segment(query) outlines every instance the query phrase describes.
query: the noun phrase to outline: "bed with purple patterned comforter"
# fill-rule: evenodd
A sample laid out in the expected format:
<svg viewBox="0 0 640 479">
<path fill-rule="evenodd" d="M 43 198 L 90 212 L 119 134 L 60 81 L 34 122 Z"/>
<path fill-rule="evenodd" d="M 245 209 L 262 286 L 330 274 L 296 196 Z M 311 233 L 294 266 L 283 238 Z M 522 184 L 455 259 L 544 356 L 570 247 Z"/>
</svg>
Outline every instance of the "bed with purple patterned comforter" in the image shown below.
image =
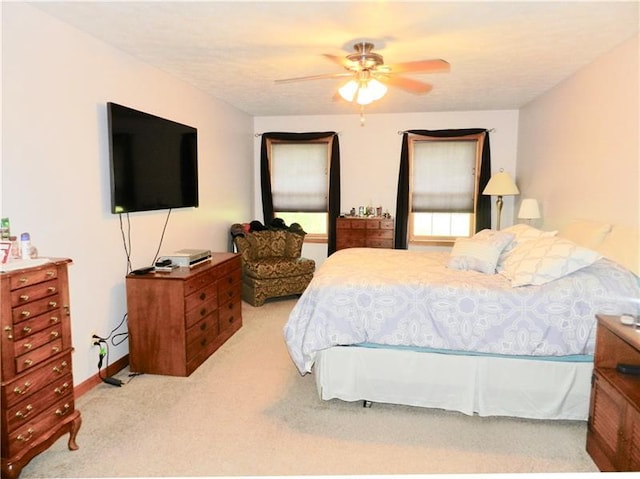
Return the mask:
<svg viewBox="0 0 640 479">
<path fill-rule="evenodd" d="M 640 296 L 638 278 L 632 273 L 606 258 L 601 258 L 591 265 L 543 285 L 515 287 L 501 274 L 485 274 L 473 271 L 463 271 L 447 268 L 450 253 L 360 248 L 337 251 L 323 263 L 292 311 L 284 329 L 286 343 L 290 354 L 300 374 L 311 372 L 318 351 L 335 346 L 371 343 L 380 345 L 444 349 L 464 353 L 482 353 L 513 356 L 557 357 L 594 354 L 596 313 L 612 314 L 637 313 L 636 301 Z"/>
</svg>

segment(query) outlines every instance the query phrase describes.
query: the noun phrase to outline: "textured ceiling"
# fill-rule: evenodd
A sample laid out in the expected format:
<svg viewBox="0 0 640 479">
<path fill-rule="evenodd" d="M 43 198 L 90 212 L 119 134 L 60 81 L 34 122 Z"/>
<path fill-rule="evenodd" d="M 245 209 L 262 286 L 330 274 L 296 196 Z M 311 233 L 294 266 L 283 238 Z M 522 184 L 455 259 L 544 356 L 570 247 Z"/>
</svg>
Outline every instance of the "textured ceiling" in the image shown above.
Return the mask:
<svg viewBox="0 0 640 479">
<path fill-rule="evenodd" d="M 383 99 L 366 107 L 370 113 L 518 109 L 639 31 L 638 1 L 504 2 L 438 2 L 424 1 L 400 2 L 379 0 L 372 2 L 336 2 L 332 1 L 260 2 L 53 2 L 33 3 L 36 7 L 180 79 L 255 116 L 356 113 L 357 107 L 342 101 L 333 101 L 333 94 L 345 80 L 320 80 L 275 85 L 276 79 L 342 72 L 341 67 L 327 60 L 322 53 L 347 56 L 358 39 L 372 41 L 387 64 L 441 57 L 452 65 L 449 73 L 406 75 L 433 84 L 433 91 L 424 95 L 413 95 L 392 87 Z"/>
</svg>

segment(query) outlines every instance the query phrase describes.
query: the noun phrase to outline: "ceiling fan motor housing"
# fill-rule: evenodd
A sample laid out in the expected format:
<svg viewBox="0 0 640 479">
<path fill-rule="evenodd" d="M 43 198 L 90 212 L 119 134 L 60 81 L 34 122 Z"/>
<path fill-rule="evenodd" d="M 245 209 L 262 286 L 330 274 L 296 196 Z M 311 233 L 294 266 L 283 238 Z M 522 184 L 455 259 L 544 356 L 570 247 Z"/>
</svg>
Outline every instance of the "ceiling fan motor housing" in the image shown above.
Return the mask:
<svg viewBox="0 0 640 479">
<path fill-rule="evenodd" d="M 361 70 L 368 70 L 376 68 L 378 66 L 383 64 L 383 56 L 372 51 L 374 44 L 367 42 L 362 42 L 354 45 L 356 52 L 347 56 L 346 58 L 355 64 L 348 69 L 356 71 Z"/>
</svg>

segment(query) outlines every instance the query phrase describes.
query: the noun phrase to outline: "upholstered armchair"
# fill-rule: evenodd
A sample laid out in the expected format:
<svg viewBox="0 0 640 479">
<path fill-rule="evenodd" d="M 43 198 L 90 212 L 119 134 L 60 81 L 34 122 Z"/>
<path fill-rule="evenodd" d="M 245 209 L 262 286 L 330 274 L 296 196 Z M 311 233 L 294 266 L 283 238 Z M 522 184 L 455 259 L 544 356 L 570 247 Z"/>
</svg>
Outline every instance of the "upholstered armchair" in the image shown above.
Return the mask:
<svg viewBox="0 0 640 479">
<path fill-rule="evenodd" d="M 242 271 L 242 294 L 243 300 L 254 306 L 262 306 L 265 300 L 271 298 L 302 294 L 311 280 L 315 269 L 315 261 L 301 257 L 302 246 L 306 232 L 296 224 L 286 229 L 267 229 L 255 231 L 249 231 L 246 225 L 235 224 L 231 228 L 231 233 L 235 247 L 241 255 Z"/>
</svg>

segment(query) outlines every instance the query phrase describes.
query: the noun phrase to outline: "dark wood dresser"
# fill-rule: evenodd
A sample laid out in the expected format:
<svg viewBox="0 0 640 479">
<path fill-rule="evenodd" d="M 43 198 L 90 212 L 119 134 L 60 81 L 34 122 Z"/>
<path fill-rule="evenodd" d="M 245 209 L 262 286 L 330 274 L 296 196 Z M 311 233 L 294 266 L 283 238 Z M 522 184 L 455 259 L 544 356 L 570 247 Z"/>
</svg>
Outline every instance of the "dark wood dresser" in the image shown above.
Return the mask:
<svg viewBox="0 0 640 479">
<path fill-rule="evenodd" d="M 68 449 L 77 450 L 76 437 L 81 424 L 81 415 L 74 405 L 74 392 L 72 370 L 72 351 L 68 275 L 67 267 L 71 259 L 53 259 L 48 263 L 38 266 L 15 270 L 0 274 L 1 296 L 1 393 L 2 426 L 1 431 L 2 461 L 2 477 L 15 478 L 31 459 L 48 448 L 62 435 L 69 433 Z"/>
<path fill-rule="evenodd" d="M 129 338 L 129 353 L 130 371 L 135 372 L 179 376 L 188 376 L 242 326 L 241 301 L 241 274 L 240 255 L 233 253 L 213 253 L 211 261 L 191 268 L 182 267 L 167 273 L 151 273 L 144 275 L 127 275 L 126 280 Z"/>
<path fill-rule="evenodd" d="M 355 247 L 388 248 L 393 248 L 394 244 L 394 219 L 378 217 L 341 217 L 337 218 L 336 229 L 336 250 Z"/>
<path fill-rule="evenodd" d="M 618 363 L 640 365 L 640 333 L 635 331 L 633 326 L 622 325 L 619 316 L 598 315 L 596 346 L 586 448 L 599 469 L 606 472 L 617 471 L 640 471 L 640 376 L 620 373 L 615 369 Z"/>
</svg>

